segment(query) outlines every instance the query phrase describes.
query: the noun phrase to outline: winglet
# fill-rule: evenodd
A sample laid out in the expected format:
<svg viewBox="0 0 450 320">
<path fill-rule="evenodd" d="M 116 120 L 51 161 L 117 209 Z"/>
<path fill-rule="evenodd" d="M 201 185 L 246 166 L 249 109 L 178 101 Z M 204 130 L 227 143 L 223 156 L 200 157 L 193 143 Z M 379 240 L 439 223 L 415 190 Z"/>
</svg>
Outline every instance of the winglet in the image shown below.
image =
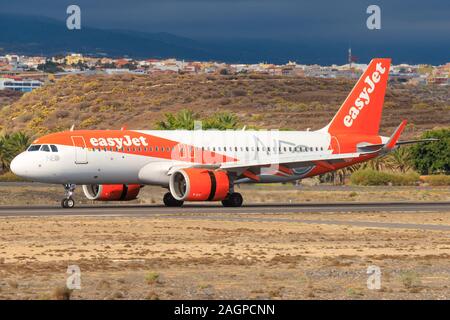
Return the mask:
<svg viewBox="0 0 450 320">
<path fill-rule="evenodd" d="M 389 151 L 393 149 L 396 145 L 397 142 L 407 123 L 407 120 L 403 120 L 391 136 L 384 147 L 384 149 L 388 150 Z"/>
</svg>

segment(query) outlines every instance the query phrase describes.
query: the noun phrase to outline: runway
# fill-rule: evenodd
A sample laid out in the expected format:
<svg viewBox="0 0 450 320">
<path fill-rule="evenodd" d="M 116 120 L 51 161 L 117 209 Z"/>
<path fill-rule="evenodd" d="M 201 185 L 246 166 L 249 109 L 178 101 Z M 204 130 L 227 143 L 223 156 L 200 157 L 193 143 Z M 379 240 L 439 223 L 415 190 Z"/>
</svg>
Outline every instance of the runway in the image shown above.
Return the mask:
<svg viewBox="0 0 450 320">
<path fill-rule="evenodd" d="M 268 214 L 330 212 L 375 212 L 379 211 L 390 212 L 450 212 L 450 202 L 385 202 L 381 203 L 375 202 L 342 202 L 337 203 L 291 203 L 251 204 L 247 204 L 242 207 L 236 208 L 225 208 L 220 205 L 201 204 L 197 205 L 188 204 L 178 208 L 169 208 L 162 205 L 105 205 L 101 204 L 97 205 L 80 205 L 71 209 L 64 209 L 58 206 L 6 206 L 0 207 L 0 216 L 59 216 L 92 215 L 131 216 L 175 214 L 196 214 L 200 213 L 219 214 L 229 214 L 233 213 L 246 214 Z"/>
<path fill-rule="evenodd" d="M 364 212 L 388 212 L 392 213 L 399 212 L 450 212 L 450 202 L 391 202 L 377 203 L 361 202 L 357 203 L 351 202 L 341 203 L 317 203 L 263 204 L 248 204 L 239 208 L 225 208 L 216 204 L 212 205 L 206 204 L 194 205 L 188 204 L 180 208 L 170 208 L 160 205 L 105 205 L 91 206 L 83 205 L 70 209 L 65 209 L 54 206 L 20 206 L 0 207 L 0 217 L 34 217 L 57 216 L 82 216 L 125 217 L 149 217 L 187 219 L 230 220 L 272 222 L 283 222 L 287 219 L 274 217 L 267 218 L 253 217 L 251 215 L 264 214 L 269 214 L 273 215 L 280 214 L 311 213 L 341 213 Z M 330 221 L 320 220 L 320 223 L 335 224 L 346 224 L 357 225 L 361 222 L 351 221 Z M 450 227 L 439 225 L 430 225 L 424 229 L 450 230 Z M 390 224 L 390 227 L 417 227 L 418 225 L 410 225 L 404 224 Z M 313 223 L 315 220 L 300 220 L 288 219 L 291 222 Z M 364 226 L 386 226 L 385 223 L 371 223 Z M 424 225 L 419 225 L 423 229 Z"/>
<path fill-rule="evenodd" d="M 106 205 L 90 206 L 84 205 L 71 209 L 63 209 L 59 207 L 43 206 L 15 207 L 0 207 L 0 217 L 6 218 L 11 217 L 32 217 L 83 216 L 104 217 L 125 217 L 188 220 L 232 221 L 271 223 L 290 223 L 347 226 L 374 228 L 403 229 L 429 230 L 450 232 L 450 226 L 441 224 L 427 224 L 353 220 L 351 213 L 364 212 L 380 212 L 399 213 L 403 212 L 416 213 L 437 212 L 450 213 L 450 202 L 409 202 L 365 203 L 319 203 L 297 204 L 248 204 L 239 208 L 225 208 L 221 206 L 204 204 L 196 205 L 186 205 L 180 208 L 170 208 L 159 205 Z M 333 219 L 329 214 L 325 217 L 315 215 L 305 219 L 303 214 L 302 219 L 292 217 L 286 218 L 281 214 L 294 214 L 297 213 L 348 213 L 348 220 Z"/>
</svg>

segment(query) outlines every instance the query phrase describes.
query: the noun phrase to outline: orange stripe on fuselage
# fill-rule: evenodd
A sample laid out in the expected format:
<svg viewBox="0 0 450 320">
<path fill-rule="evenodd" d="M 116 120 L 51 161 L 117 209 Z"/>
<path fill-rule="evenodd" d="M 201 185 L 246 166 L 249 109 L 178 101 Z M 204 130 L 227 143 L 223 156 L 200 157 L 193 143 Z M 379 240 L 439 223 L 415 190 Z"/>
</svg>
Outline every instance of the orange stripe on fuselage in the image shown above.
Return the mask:
<svg viewBox="0 0 450 320">
<path fill-rule="evenodd" d="M 239 161 L 236 159 L 216 152 L 203 150 L 200 148 L 156 136 L 134 131 L 122 130 L 76 130 L 78 131 L 63 132 L 51 134 L 42 137 L 35 140 L 32 144 L 53 144 L 69 146 L 75 146 L 71 137 L 83 137 L 86 144 L 85 148 L 103 151 L 112 151 L 127 154 L 147 156 L 162 159 L 175 160 L 206 164 L 210 164 Z M 84 147 L 81 145 L 75 145 L 78 147 Z"/>
</svg>

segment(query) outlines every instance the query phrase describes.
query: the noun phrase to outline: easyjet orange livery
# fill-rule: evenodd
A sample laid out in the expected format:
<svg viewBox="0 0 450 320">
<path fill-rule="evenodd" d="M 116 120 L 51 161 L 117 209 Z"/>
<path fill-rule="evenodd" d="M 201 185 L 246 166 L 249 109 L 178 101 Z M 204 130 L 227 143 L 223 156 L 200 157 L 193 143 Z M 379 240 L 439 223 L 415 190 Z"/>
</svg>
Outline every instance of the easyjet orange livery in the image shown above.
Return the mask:
<svg viewBox="0 0 450 320">
<path fill-rule="evenodd" d="M 315 176 L 384 155 L 401 145 L 420 141 L 397 141 L 407 122 L 403 121 L 391 137 L 379 136 L 379 128 L 390 66 L 390 59 L 373 59 L 334 117 L 328 125 L 318 131 L 234 131 L 198 130 L 188 131 L 94 130 L 70 131 L 51 134 L 35 140 L 31 146 L 12 161 L 11 170 L 18 176 L 35 181 L 65 185 L 66 195 L 62 201 L 62 207 L 69 208 L 74 206 L 73 194 L 76 185 L 81 185 L 86 198 L 99 201 L 115 201 L 136 199 L 141 188 L 146 185 L 157 185 L 169 189 L 162 200 L 166 206 L 180 206 L 186 201 L 221 201 L 224 206 L 239 207 L 243 202 L 242 196 L 234 191 L 234 186 L 241 183 L 284 182 Z"/>
</svg>

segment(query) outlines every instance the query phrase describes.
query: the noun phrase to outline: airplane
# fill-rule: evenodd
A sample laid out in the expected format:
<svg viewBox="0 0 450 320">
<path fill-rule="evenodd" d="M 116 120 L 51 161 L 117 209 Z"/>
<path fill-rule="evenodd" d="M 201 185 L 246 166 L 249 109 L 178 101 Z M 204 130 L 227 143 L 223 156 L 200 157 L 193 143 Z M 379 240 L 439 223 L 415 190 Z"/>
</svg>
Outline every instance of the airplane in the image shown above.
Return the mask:
<svg viewBox="0 0 450 320">
<path fill-rule="evenodd" d="M 390 137 L 379 136 L 379 128 L 391 61 L 387 58 L 377 58 L 372 60 L 328 125 L 316 131 L 239 130 L 126 130 L 73 130 L 46 135 L 33 141 L 27 150 L 15 157 L 9 166 L 17 176 L 34 181 L 64 185 L 65 195 L 61 202 L 62 208 L 72 208 L 76 205 L 73 196 L 76 185 L 81 185 L 87 199 L 98 201 L 126 201 L 136 199 L 142 187 L 146 185 L 155 185 L 168 189 L 163 198 L 163 203 L 169 207 L 180 207 L 186 201 L 221 201 L 224 207 L 240 207 L 243 203 L 243 196 L 234 190 L 236 185 L 243 183 L 266 183 L 294 181 L 330 172 L 384 155 L 405 144 L 430 141 L 434 139 L 399 141 L 400 136 L 406 125 L 406 120 L 402 121 Z"/>
</svg>

